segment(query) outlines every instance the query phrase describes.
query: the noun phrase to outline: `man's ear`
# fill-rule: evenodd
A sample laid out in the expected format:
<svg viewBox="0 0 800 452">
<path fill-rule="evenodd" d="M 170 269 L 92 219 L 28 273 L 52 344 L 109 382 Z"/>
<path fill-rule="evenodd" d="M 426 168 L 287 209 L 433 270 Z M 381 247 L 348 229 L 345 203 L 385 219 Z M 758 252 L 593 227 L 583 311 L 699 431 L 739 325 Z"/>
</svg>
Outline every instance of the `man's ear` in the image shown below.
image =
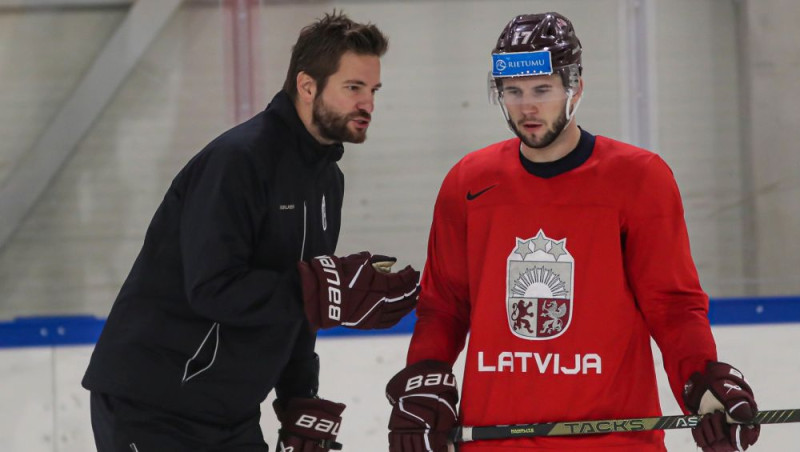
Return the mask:
<svg viewBox="0 0 800 452">
<path fill-rule="evenodd" d="M 297 88 L 297 96 L 299 100 L 306 104 L 311 105 L 316 95 L 317 87 L 316 81 L 308 74 L 302 71 L 297 74 L 296 84 Z"/>
</svg>

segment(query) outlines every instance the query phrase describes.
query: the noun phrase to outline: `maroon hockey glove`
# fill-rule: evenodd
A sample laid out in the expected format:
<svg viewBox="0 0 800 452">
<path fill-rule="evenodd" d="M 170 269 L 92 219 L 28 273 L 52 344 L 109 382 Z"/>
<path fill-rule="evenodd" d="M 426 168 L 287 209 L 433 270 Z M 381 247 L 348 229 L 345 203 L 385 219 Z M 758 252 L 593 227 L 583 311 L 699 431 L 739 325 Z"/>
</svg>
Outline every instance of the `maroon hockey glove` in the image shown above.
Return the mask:
<svg viewBox="0 0 800 452">
<path fill-rule="evenodd" d="M 390 273 L 390 267 L 397 260 L 392 257 L 372 255 L 366 251 L 344 257 L 326 256 L 319 256 L 308 262 L 299 262 L 298 267 L 301 278 L 305 312 L 313 329 L 328 328 L 340 325 L 357 329 L 379 329 L 388 328 L 394 325 L 415 307 L 419 290 L 419 273 L 409 266 L 396 273 Z"/>
<path fill-rule="evenodd" d="M 346 406 L 343 404 L 317 398 L 291 398 L 285 404 L 277 399 L 272 405 L 281 424 L 278 442 L 277 451 L 306 452 L 323 452 L 342 449 L 342 445 L 335 441 L 338 434 L 341 421 L 341 415 Z"/>
<path fill-rule="evenodd" d="M 455 377 L 450 366 L 441 361 L 425 360 L 407 367 L 392 378 L 386 387 L 386 395 L 393 407 L 389 423 L 389 452 L 448 452 L 448 432 L 456 426 L 457 418 L 456 409 L 459 397 Z"/>
<path fill-rule="evenodd" d="M 683 397 L 686 407 L 694 413 L 703 415 L 701 423 L 691 431 L 697 444 L 705 452 L 720 452 L 743 451 L 756 442 L 760 432 L 760 425 L 752 425 L 758 411 L 752 390 L 739 370 L 725 363 L 709 361 L 703 373 L 695 372 L 684 387 Z"/>
</svg>

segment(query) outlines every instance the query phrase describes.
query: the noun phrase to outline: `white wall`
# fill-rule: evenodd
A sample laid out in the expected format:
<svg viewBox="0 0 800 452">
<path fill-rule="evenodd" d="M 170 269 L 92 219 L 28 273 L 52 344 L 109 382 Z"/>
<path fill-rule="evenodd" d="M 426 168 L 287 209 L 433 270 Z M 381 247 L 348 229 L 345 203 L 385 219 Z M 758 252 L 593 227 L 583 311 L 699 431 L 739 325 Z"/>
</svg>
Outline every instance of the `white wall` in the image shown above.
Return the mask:
<svg viewBox="0 0 800 452">
<path fill-rule="evenodd" d="M 91 346 L 8 349 L 0 350 L 0 447 L 3 452 L 83 452 L 94 450 L 89 415 L 88 394 L 79 384 L 91 352 Z M 385 451 L 389 408 L 384 396 L 384 388 L 389 379 L 404 366 L 405 354 L 410 335 L 360 337 L 320 338 L 317 348 L 322 363 L 320 396 L 347 404 L 339 439 L 345 446 L 345 451 Z M 733 364 L 742 369 L 753 387 L 760 407 L 764 409 L 800 408 L 800 397 L 795 378 L 800 374 L 800 360 L 793 351 L 800 342 L 800 324 L 781 325 L 714 328 L 720 359 Z M 759 442 L 751 451 L 795 451 L 800 424 L 764 425 Z M 670 452 L 697 451 L 687 430 L 672 430 L 667 432 L 667 447 Z M 659 360 L 658 365 L 659 387 L 664 415 L 681 414 L 669 390 Z M 275 444 L 277 427 L 272 410 L 270 397 L 262 407 L 262 425 L 265 437 L 272 448 Z M 455 370 L 460 382 L 464 360 L 459 360 Z M 496 403 L 512 403 L 505 399 Z"/>
<path fill-rule="evenodd" d="M 290 48 L 302 26 L 338 6 L 357 20 L 375 22 L 390 36 L 390 49 L 383 61 L 383 84 L 367 143 L 349 146 L 341 163 L 347 182 L 340 254 L 365 249 L 398 256 L 403 261 L 422 267 L 433 202 L 442 179 L 451 165 L 469 151 L 510 136 L 498 108 L 487 102 L 486 82 L 489 54 L 501 29 L 511 17 L 522 12 L 559 10 L 573 20 L 584 45 L 586 93 L 578 115 L 578 123 L 594 133 L 624 139 L 630 85 L 624 82 L 628 46 L 625 34 L 611 31 L 625 26 L 623 11 L 632 3 L 627 0 L 440 0 L 408 2 L 387 0 L 265 4 L 260 8 L 259 69 L 255 74 L 262 106 L 283 83 Z M 232 123 L 223 15 L 215 3 L 186 3 L 165 27 L 20 226 L 0 252 L 0 319 L 21 315 L 90 313 L 105 316 L 140 247 L 149 221 L 173 176 L 192 155 Z M 771 283 L 769 259 L 759 259 L 765 270 L 753 275 L 745 245 L 780 239 L 755 239 L 745 234 L 743 224 L 751 220 L 740 200 L 751 195 L 738 190 L 743 170 L 737 136 L 739 87 L 735 3 L 725 0 L 654 0 L 655 99 L 659 141 L 655 148 L 673 168 L 685 197 L 687 221 L 702 282 L 712 296 L 741 295 L 746 284 L 760 285 L 763 294 L 800 292 L 800 282 Z M 115 9 L 95 13 L 91 10 L 0 14 L 0 93 L 36 113 L 30 122 L 18 118 L 19 109 L 0 106 L 0 113 L 9 116 L 8 140 L 0 140 L 0 174 L 12 169 L 39 129 L 30 123 L 44 122 L 65 91 L 123 13 Z M 760 231 L 783 238 L 782 263 L 799 257 L 788 237 L 794 205 L 787 200 L 779 206 L 784 215 L 759 216 Z M 792 148 L 775 146 L 776 164 L 792 187 L 791 169 L 780 168 L 781 155 L 793 153 Z M 67 43 L 88 42 L 78 53 Z M 48 52 L 52 41 L 58 41 L 61 53 Z M 47 57 L 48 65 L 23 55 Z"/>
<path fill-rule="evenodd" d="M 744 6 L 740 27 L 745 37 L 741 43 L 745 57 L 741 67 L 746 77 L 743 87 L 743 95 L 747 111 L 755 118 L 764 118 L 743 123 L 743 139 L 748 151 L 744 157 L 744 164 L 749 167 L 752 186 L 738 202 L 751 204 L 752 227 L 746 239 L 749 246 L 750 275 L 755 282 L 752 294 L 777 293 L 798 293 L 797 269 L 800 265 L 800 248 L 796 239 L 800 224 L 800 182 L 800 154 L 796 148 L 798 126 L 800 122 L 800 79 L 795 72 L 800 62 L 800 49 L 797 26 L 800 21 L 800 3 L 793 0 L 746 0 Z"/>
</svg>

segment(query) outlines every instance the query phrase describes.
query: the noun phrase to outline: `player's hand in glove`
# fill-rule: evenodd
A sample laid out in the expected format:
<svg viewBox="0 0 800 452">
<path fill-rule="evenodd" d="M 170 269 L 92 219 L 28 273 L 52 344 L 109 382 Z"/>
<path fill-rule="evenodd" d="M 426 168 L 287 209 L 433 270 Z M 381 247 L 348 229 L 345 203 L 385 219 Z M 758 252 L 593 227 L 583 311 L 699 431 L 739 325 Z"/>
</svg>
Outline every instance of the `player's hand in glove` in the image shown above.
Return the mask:
<svg viewBox="0 0 800 452">
<path fill-rule="evenodd" d="M 395 258 L 362 252 L 344 257 L 326 256 L 317 256 L 309 262 L 299 262 L 298 267 L 301 278 L 305 312 L 313 329 L 328 328 L 340 325 L 357 329 L 379 329 L 388 328 L 394 325 L 415 307 L 419 290 L 419 272 L 408 266 L 396 273 L 391 273 L 391 266 L 396 262 Z"/>
<path fill-rule="evenodd" d="M 342 419 L 341 415 L 347 405 L 317 398 L 292 398 L 287 401 L 275 400 L 273 407 L 281 424 L 278 441 L 277 451 L 308 452 L 323 452 L 342 449 L 342 445 L 336 441 Z"/>
<path fill-rule="evenodd" d="M 756 442 L 760 432 L 760 425 L 753 425 L 758 410 L 752 390 L 740 371 L 726 363 L 709 361 L 703 373 L 695 372 L 684 387 L 683 397 L 686 407 L 696 414 L 703 415 L 701 423 L 691 431 L 697 444 L 705 452 L 722 452 L 743 451 Z"/>
<path fill-rule="evenodd" d="M 392 378 L 386 387 L 386 395 L 393 407 L 389 423 L 389 452 L 448 452 L 448 434 L 457 424 L 457 404 L 459 397 L 455 377 L 450 366 L 441 361 L 425 360 L 407 367 Z"/>
</svg>

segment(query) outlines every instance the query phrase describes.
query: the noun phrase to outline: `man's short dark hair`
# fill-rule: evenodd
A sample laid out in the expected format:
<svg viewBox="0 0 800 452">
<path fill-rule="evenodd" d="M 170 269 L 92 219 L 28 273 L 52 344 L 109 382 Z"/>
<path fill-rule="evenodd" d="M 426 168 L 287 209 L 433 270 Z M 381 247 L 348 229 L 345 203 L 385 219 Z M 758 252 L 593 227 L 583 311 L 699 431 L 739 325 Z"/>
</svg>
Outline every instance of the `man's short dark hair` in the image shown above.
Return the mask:
<svg viewBox="0 0 800 452">
<path fill-rule="evenodd" d="M 332 14 L 327 14 L 321 19 L 303 28 L 297 41 L 293 47 L 290 63 L 283 89 L 295 101 L 297 94 L 297 75 L 301 72 L 305 72 L 317 82 L 319 93 L 323 90 L 327 83 L 329 76 L 338 71 L 341 56 L 348 51 L 361 55 L 372 55 L 380 57 L 384 55 L 388 47 L 388 38 L 374 25 L 370 23 L 363 24 L 355 22 L 342 13 L 334 10 Z"/>
</svg>

